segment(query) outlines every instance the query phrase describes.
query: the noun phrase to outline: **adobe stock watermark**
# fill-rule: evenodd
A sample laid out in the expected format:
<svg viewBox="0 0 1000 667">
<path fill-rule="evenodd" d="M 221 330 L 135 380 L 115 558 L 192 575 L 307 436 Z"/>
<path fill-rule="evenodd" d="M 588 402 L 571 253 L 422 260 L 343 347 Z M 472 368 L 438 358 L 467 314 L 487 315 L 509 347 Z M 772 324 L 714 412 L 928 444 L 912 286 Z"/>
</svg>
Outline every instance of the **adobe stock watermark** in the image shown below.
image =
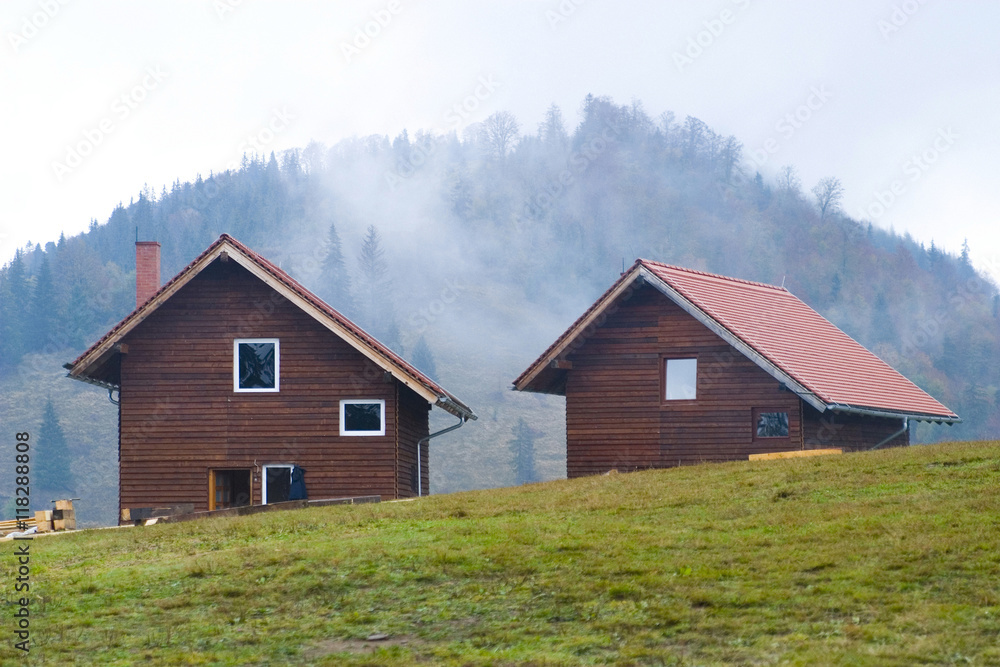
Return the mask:
<svg viewBox="0 0 1000 667">
<path fill-rule="evenodd" d="M 545 16 L 552 30 L 556 30 L 560 25 L 568 21 L 585 2 L 587 0 L 560 0 L 554 9 L 549 9 L 545 11 Z"/>
<path fill-rule="evenodd" d="M 541 187 L 525 205 L 525 212 L 527 216 L 536 218 L 543 214 L 554 205 L 557 200 L 573 184 L 608 147 L 609 143 L 620 134 L 620 129 L 616 124 L 609 122 L 600 133 L 592 136 L 577 150 L 572 153 L 567 161 L 567 168 L 563 169 L 553 181 Z"/>
<path fill-rule="evenodd" d="M 340 50 L 348 64 L 370 46 L 374 39 L 380 36 L 383 30 L 389 27 L 395 17 L 402 9 L 401 0 L 390 0 L 383 9 L 376 10 L 371 13 L 371 18 L 362 25 L 356 27 L 351 41 L 341 41 Z"/>
<path fill-rule="evenodd" d="M 911 356 L 920 350 L 924 350 L 940 341 L 944 336 L 946 322 L 954 317 L 956 312 L 968 305 L 976 302 L 993 293 L 993 284 L 976 275 L 957 286 L 948 296 L 947 301 L 934 311 L 911 323 L 909 330 L 902 337 L 901 353 L 905 356 Z M 986 270 L 998 268 L 995 264 Z"/>
<path fill-rule="evenodd" d="M 807 123 L 811 120 L 814 114 L 823 108 L 832 96 L 824 84 L 810 87 L 809 94 L 802 103 L 793 111 L 786 114 L 773 125 L 778 136 L 772 136 L 766 139 L 759 149 L 750 149 L 749 154 L 750 158 L 759 166 L 763 166 L 769 158 L 780 150 L 783 141 L 787 142 Z"/>
<path fill-rule="evenodd" d="M 422 335 L 433 323 L 438 320 L 468 287 L 457 278 L 448 278 L 438 296 L 429 303 L 410 315 L 407 321 L 410 329 L 416 336 Z"/>
<path fill-rule="evenodd" d="M 52 168 L 58 182 L 62 182 L 65 177 L 81 166 L 110 135 L 139 108 L 152 92 L 157 89 L 168 76 L 159 65 L 146 67 L 143 76 L 139 82 L 113 100 L 110 105 L 110 113 L 94 125 L 83 130 L 81 139 L 67 145 L 65 155 L 61 162 L 56 160 L 52 161 Z"/>
<path fill-rule="evenodd" d="M 456 129 L 473 115 L 503 84 L 492 75 L 479 75 L 477 84 L 470 93 L 449 107 L 443 115 L 443 124 L 436 131 L 435 135 L 445 135 Z M 393 192 L 406 179 L 413 175 L 428 162 L 429 158 L 435 153 L 440 140 L 438 136 L 432 136 L 428 141 L 412 143 L 406 159 L 397 161 L 393 169 L 385 173 L 386 182 Z"/>
<path fill-rule="evenodd" d="M 225 19 L 227 15 L 235 11 L 235 9 L 243 4 L 243 0 L 215 0 L 213 6 L 217 16 L 220 21 Z"/>
<path fill-rule="evenodd" d="M 49 22 L 58 15 L 62 8 L 70 0 L 39 0 L 38 5 L 38 10 L 33 12 L 29 15 L 22 17 L 19 30 L 15 32 L 8 32 L 8 40 L 15 54 L 19 52 L 20 48 L 36 37 Z"/>
<path fill-rule="evenodd" d="M 902 164 L 901 169 L 905 178 L 894 179 L 886 190 L 876 190 L 873 194 L 873 199 L 869 204 L 858 211 L 859 219 L 868 218 L 876 220 L 884 215 L 907 191 L 907 183 L 912 184 L 918 182 L 944 154 L 953 147 L 959 136 L 951 127 L 937 129 L 937 133 L 930 146 L 922 151 L 915 153 Z"/>
<path fill-rule="evenodd" d="M 272 143 L 276 137 L 288 128 L 291 121 L 295 120 L 295 115 L 288 111 L 287 106 L 280 109 L 273 109 L 270 118 L 255 132 L 249 135 L 245 139 L 237 148 L 236 153 L 241 158 L 249 151 L 262 155 L 266 146 Z M 240 160 L 234 160 L 227 164 L 227 170 L 238 171 L 240 167 Z"/>
<path fill-rule="evenodd" d="M 912 18 L 918 13 L 927 2 L 927 0 L 906 0 L 893 6 L 893 10 L 887 18 L 879 19 L 876 24 L 884 39 L 888 40 L 892 34 L 897 32 L 907 25 Z"/>
<path fill-rule="evenodd" d="M 724 8 L 715 17 L 702 22 L 703 29 L 688 38 L 686 47 L 682 50 L 673 52 L 673 60 L 678 72 L 683 73 L 685 68 L 694 64 L 706 51 L 712 47 L 731 25 L 735 23 L 739 14 L 728 8 Z M 732 0 L 732 4 L 736 5 L 743 12 L 750 7 L 752 0 Z"/>
</svg>

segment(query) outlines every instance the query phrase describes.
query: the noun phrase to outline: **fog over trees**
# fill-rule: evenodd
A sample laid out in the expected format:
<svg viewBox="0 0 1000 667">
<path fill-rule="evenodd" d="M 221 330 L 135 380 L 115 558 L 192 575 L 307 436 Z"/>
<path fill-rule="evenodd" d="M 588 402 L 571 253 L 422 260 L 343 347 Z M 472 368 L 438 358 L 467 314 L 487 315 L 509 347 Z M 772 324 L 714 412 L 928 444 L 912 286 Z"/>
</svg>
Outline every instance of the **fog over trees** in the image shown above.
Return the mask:
<svg viewBox="0 0 1000 667">
<path fill-rule="evenodd" d="M 623 105 L 588 95 L 577 114 L 551 106 L 534 130 L 506 111 L 497 113 L 457 135 L 411 129 L 396 136 L 352 137 L 328 147 L 317 143 L 278 155 L 246 155 L 240 168 L 142 192 L 81 235 L 26 247 L 0 270 L 0 415 L 35 428 L 42 420 L 46 401 L 32 387 L 50 387 L 75 467 L 104 460 L 76 492 L 114 483 L 115 411 L 99 390 L 61 379 L 62 367 L 134 308 L 134 243 L 138 227 L 140 239 L 161 241 L 164 280 L 174 275 L 224 232 L 246 243 L 432 375 L 476 410 L 481 420 L 431 443 L 431 481 L 433 493 L 564 476 L 564 427 L 561 398 L 511 393 L 510 382 L 617 278 L 624 266 L 641 257 L 784 286 L 963 417 L 956 427 L 918 426 L 914 441 L 998 437 L 997 389 L 1000 376 L 1000 303 L 996 286 L 974 270 L 965 251 L 960 256 L 845 216 L 838 206 L 844 189 L 836 176 L 824 179 L 806 192 L 793 166 L 784 167 L 773 182 L 747 165 L 737 138 L 722 136 L 696 118 L 677 119 L 670 111 L 652 117 L 638 101 Z M 579 115 L 574 129 L 566 119 Z"/>
</svg>

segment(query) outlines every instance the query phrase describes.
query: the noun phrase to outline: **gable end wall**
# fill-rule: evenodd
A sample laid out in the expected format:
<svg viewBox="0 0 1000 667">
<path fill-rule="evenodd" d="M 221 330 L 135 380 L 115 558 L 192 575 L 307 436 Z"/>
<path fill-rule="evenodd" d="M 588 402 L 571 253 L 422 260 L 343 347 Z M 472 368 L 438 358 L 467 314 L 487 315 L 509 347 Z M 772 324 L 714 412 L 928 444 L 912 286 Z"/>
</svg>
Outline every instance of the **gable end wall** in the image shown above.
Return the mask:
<svg viewBox="0 0 1000 667">
<path fill-rule="evenodd" d="M 567 469 L 568 477 L 602 473 L 610 469 L 627 470 L 742 459 L 754 453 L 803 449 L 801 401 L 795 394 L 780 390 L 777 381 L 651 286 L 634 291 L 629 299 L 618 302 L 605 322 L 567 358 L 573 363 L 566 382 Z M 691 401 L 662 401 L 664 358 L 698 358 L 697 400 Z M 789 412 L 789 437 L 754 441 L 753 408 Z"/>
<path fill-rule="evenodd" d="M 427 430 L 427 402 L 408 400 L 403 408 L 396 408 L 397 382 L 330 331 L 233 262 L 214 262 L 125 337 L 129 352 L 123 355 L 120 430 L 120 507 L 142 507 L 191 502 L 196 510 L 207 510 L 209 469 L 246 468 L 253 469 L 252 504 L 261 503 L 261 468 L 267 463 L 292 463 L 302 465 L 310 498 L 374 495 L 396 498 L 397 480 L 396 449 L 397 415 L 408 422 L 407 431 Z M 280 393 L 237 393 L 233 391 L 233 342 L 235 338 L 278 338 L 280 342 Z M 386 436 L 344 437 L 339 435 L 339 400 L 349 398 L 386 400 Z"/>
</svg>

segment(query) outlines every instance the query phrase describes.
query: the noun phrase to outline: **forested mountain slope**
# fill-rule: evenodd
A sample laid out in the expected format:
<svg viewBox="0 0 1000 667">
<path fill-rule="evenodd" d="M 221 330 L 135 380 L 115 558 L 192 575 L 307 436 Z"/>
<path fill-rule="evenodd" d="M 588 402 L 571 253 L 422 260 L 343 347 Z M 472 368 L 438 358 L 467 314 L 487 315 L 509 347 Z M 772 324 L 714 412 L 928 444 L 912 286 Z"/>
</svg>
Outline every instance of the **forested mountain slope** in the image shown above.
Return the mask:
<svg viewBox="0 0 1000 667">
<path fill-rule="evenodd" d="M 737 139 L 719 136 L 698 119 L 650 118 L 638 103 L 621 107 L 605 98 L 586 98 L 578 127 L 568 132 L 559 109 L 552 107 L 537 131 L 523 131 L 510 114 L 498 113 L 459 136 L 419 133 L 347 139 L 329 148 L 316 144 L 278 156 L 245 158 L 241 168 L 142 194 L 79 236 L 28 247 L 0 271 L 0 358 L 5 379 L 0 396 L 1 416 L 34 429 L 40 426 L 46 402 L 51 396 L 75 466 L 93 489 L 115 484 L 115 410 L 99 390 L 58 378 L 62 367 L 134 307 L 134 240 L 161 241 L 164 281 L 178 272 L 224 231 L 249 245 L 425 369 L 477 410 L 482 419 L 432 443 L 432 485 L 434 493 L 564 475 L 562 405 L 558 398 L 511 394 L 509 383 L 633 261 L 641 257 L 785 286 L 963 417 L 966 422 L 952 428 L 921 425 L 915 441 L 985 438 L 1000 434 L 996 391 L 1000 374 L 1000 300 L 995 286 L 975 272 L 964 252 L 959 258 L 841 214 L 835 196 L 822 201 L 804 190 L 790 167 L 772 184 L 746 166 Z"/>
</svg>

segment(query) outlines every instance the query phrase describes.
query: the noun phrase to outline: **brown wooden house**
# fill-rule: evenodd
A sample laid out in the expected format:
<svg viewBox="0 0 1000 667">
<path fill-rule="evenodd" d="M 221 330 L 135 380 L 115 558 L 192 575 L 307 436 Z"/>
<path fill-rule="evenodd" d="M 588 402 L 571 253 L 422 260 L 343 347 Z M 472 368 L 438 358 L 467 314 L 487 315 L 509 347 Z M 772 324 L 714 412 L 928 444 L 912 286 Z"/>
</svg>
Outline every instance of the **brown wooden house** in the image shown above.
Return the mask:
<svg viewBox="0 0 1000 667">
<path fill-rule="evenodd" d="M 120 509 L 192 504 L 196 511 L 281 501 L 308 495 L 310 499 L 378 495 L 384 498 L 406 498 L 426 493 L 428 485 L 428 411 L 436 405 L 459 419 L 457 426 L 476 417 L 469 407 L 306 289 L 278 267 L 225 234 L 167 284 L 159 286 L 159 243 L 137 243 L 137 309 L 67 367 L 72 378 L 99 385 L 119 394 Z"/>
<path fill-rule="evenodd" d="M 847 451 L 909 444 L 909 419 L 954 424 L 958 417 L 785 289 L 638 259 L 627 272 L 513 383 L 517 390 L 566 396 L 567 475 L 571 477 L 605 472 L 713 461 L 746 459 L 750 454 L 839 447 Z"/>
</svg>

